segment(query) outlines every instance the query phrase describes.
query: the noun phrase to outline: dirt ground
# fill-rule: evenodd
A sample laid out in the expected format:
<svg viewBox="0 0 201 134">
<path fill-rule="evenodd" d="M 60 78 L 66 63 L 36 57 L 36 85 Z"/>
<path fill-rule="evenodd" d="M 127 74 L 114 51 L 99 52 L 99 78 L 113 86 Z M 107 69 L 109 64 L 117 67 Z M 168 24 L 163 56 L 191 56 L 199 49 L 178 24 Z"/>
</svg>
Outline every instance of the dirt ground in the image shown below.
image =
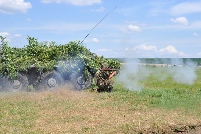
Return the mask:
<svg viewBox="0 0 201 134">
<path fill-rule="evenodd" d="M 173 133 L 182 134 L 201 134 L 201 126 L 194 126 L 192 127 L 193 126 L 185 128 L 183 130 L 181 129 L 180 131 L 176 131 Z"/>
<path fill-rule="evenodd" d="M 49 92 L 44 92 L 28 93 L 16 95 L 6 96 L 1 99 L 6 101 L 11 102 L 16 105 L 20 102 L 29 102 L 29 109 L 33 107 L 38 109 L 37 118 L 33 120 L 36 124 L 29 128 L 29 132 L 38 130 L 41 133 L 86 133 L 90 134 L 99 133 L 106 133 L 111 134 L 115 133 L 122 134 L 136 134 L 142 134 L 201 134 L 201 125 L 195 125 L 200 123 L 198 119 L 193 116 L 189 116 L 189 117 L 181 115 L 181 111 L 171 111 L 167 113 L 167 111 L 160 109 L 148 109 L 140 105 L 138 106 L 134 106 L 129 102 L 115 99 L 118 95 L 105 93 L 81 92 L 65 90 L 61 90 L 57 91 Z M 21 127 L 25 124 L 19 124 L 18 127 L 22 129 L 22 133 L 27 131 L 26 128 Z M 10 122 L 3 124 L 7 127 Z M 10 115 L 14 117 L 17 115 Z M 183 125 L 177 125 L 179 124 L 185 124 Z M 8 130 L 11 132 L 13 130 Z M 13 128 L 12 124 L 11 128 Z"/>
</svg>

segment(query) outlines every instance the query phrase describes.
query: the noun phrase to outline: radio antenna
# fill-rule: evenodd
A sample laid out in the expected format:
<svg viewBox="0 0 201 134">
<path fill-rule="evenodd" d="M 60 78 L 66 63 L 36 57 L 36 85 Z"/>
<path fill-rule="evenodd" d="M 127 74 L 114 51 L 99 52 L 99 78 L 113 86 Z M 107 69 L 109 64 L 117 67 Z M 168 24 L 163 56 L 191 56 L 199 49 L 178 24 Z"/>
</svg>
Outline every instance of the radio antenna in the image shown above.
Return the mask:
<svg viewBox="0 0 201 134">
<path fill-rule="evenodd" d="M 81 43 L 85 42 L 84 41 L 91 33 L 104 19 L 113 11 L 121 4 L 126 0 L 123 0 L 118 4 L 109 12 L 97 23 L 85 37 L 82 41 Z"/>
</svg>

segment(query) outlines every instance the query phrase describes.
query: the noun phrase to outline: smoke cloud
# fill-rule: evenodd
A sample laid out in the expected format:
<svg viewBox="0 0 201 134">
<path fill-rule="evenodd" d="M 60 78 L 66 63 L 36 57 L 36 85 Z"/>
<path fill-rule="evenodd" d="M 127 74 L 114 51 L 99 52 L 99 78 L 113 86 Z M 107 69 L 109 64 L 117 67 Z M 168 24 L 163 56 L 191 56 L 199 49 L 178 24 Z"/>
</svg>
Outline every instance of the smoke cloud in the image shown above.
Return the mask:
<svg viewBox="0 0 201 134">
<path fill-rule="evenodd" d="M 173 81 L 177 82 L 178 83 L 192 85 L 195 81 L 197 77 L 197 75 L 195 71 L 195 68 L 196 64 L 189 60 L 184 63 L 182 60 L 183 59 L 170 59 L 168 65 L 166 60 L 159 62 L 162 62 L 162 64 L 158 64 L 158 63 L 157 59 L 150 64 L 141 62 L 140 59 L 135 59 L 133 60 L 126 60 L 122 67 L 120 74 L 117 76 L 117 80 L 118 82 L 123 84 L 126 88 L 130 90 L 139 91 L 143 89 L 144 85 L 143 86 L 143 81 L 145 81 L 151 76 L 162 82 L 162 81 L 166 80 L 169 76 L 172 77 Z M 146 66 L 153 66 L 157 68 L 151 69 Z M 163 67 L 165 67 L 165 69 L 160 69 Z"/>
<path fill-rule="evenodd" d="M 180 59 L 174 59 L 171 61 L 174 66 L 175 64 L 175 68 L 171 69 L 169 69 L 169 71 L 173 78 L 173 80 L 177 82 L 178 83 L 187 84 L 192 85 L 196 79 L 197 77 L 197 75 L 195 71 L 195 66 L 197 66 L 196 64 L 191 61 L 190 60 L 185 63 L 182 63 L 184 62 Z"/>
</svg>

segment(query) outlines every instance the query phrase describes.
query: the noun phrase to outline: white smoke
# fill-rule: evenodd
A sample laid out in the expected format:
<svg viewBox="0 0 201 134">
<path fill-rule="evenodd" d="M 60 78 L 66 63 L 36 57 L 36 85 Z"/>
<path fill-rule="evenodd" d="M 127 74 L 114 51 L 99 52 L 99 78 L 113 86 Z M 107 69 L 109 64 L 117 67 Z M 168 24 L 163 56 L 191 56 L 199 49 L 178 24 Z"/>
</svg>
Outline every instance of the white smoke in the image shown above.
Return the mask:
<svg viewBox="0 0 201 134">
<path fill-rule="evenodd" d="M 195 69 L 191 67 L 177 67 L 179 68 L 175 68 L 170 71 L 172 74 L 173 80 L 178 83 L 187 84 L 192 85 L 196 79 L 197 77 L 196 72 L 195 74 Z"/>
<path fill-rule="evenodd" d="M 121 70 L 120 75 L 118 75 L 117 80 L 119 82 L 124 84 L 124 86 L 130 90 L 135 90 L 137 91 L 142 89 L 143 87 L 144 86 L 140 84 L 140 80 L 142 80 L 148 77 L 150 74 L 149 70 L 144 69 L 144 72 L 141 72 L 141 66 L 138 65 L 139 61 L 140 60 L 136 59 L 132 61 L 127 61 Z"/>
<path fill-rule="evenodd" d="M 123 84 L 127 89 L 132 90 L 139 91 L 143 89 L 144 85 L 143 86 L 143 81 L 146 81 L 150 76 L 154 76 L 157 80 L 162 82 L 162 81 L 166 80 L 170 75 L 174 81 L 178 83 L 192 85 L 195 81 L 197 77 L 197 75 L 195 71 L 195 67 L 193 66 L 196 66 L 193 62 L 189 61 L 183 63 L 182 59 L 171 59 L 171 64 L 170 62 L 169 68 L 165 61 L 162 63 L 166 63 L 162 65 L 156 65 L 152 64 L 152 66 L 159 66 L 153 69 L 153 70 L 145 66 L 148 64 L 144 65 L 140 64 L 139 65 L 140 61 L 139 59 L 135 59 L 131 61 L 127 60 L 123 66 L 120 73 L 117 77 L 117 81 Z M 164 66 L 167 68 L 161 71 L 161 70 L 162 66 Z"/>
<path fill-rule="evenodd" d="M 190 61 L 187 61 L 185 65 L 181 59 L 174 59 L 173 61 L 172 59 L 172 64 L 176 65 L 175 68 L 170 69 L 169 71 L 173 78 L 173 80 L 177 82 L 178 83 L 187 84 L 192 85 L 196 79 L 197 77 L 197 73 L 196 75 L 195 68 L 196 64 Z"/>
</svg>

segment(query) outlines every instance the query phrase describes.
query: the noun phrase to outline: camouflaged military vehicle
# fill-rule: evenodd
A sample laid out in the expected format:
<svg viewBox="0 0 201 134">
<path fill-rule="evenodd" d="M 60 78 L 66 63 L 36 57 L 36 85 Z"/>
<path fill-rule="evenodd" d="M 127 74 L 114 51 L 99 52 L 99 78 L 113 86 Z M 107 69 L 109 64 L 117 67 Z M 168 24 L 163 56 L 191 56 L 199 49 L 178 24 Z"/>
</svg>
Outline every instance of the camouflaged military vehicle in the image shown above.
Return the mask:
<svg viewBox="0 0 201 134">
<path fill-rule="evenodd" d="M 82 44 L 78 41 L 73 41 L 63 45 L 59 45 L 54 42 L 44 43 L 39 43 L 37 39 L 27 36 L 28 44 L 21 48 L 10 47 L 3 37 L 0 36 L 1 41 L 0 56 L 0 82 L 0 91 L 25 91 L 31 86 L 36 90 L 53 90 L 58 88 L 69 83 L 73 86 L 75 90 L 81 90 L 89 88 L 93 81 L 99 87 L 97 91 L 106 91 L 110 92 L 112 88 L 112 83 L 111 85 L 110 79 L 115 75 L 116 71 L 115 69 L 120 69 L 120 63 L 116 60 L 107 59 L 102 56 L 98 56 L 93 53 Z M 108 66 L 103 68 L 103 64 Z"/>
</svg>

